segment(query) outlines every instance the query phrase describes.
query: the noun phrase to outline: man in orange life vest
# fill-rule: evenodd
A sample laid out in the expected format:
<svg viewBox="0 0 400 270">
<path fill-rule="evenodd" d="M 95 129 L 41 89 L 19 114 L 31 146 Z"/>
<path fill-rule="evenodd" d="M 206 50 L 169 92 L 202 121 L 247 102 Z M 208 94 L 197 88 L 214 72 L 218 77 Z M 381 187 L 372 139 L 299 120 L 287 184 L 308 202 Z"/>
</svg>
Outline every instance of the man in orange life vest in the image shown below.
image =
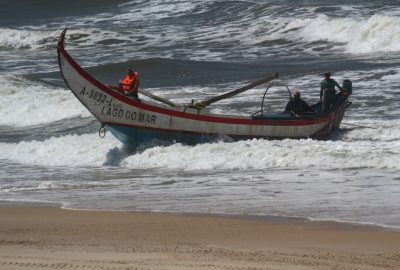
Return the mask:
<svg viewBox="0 0 400 270">
<path fill-rule="evenodd" d="M 130 68 L 129 67 L 127 75 L 125 77 L 119 84 L 119 90 L 126 94 L 126 95 L 130 95 L 136 98 L 138 98 L 138 92 L 140 84 L 140 81 L 138 76 L 138 72 L 134 71 Z"/>
</svg>

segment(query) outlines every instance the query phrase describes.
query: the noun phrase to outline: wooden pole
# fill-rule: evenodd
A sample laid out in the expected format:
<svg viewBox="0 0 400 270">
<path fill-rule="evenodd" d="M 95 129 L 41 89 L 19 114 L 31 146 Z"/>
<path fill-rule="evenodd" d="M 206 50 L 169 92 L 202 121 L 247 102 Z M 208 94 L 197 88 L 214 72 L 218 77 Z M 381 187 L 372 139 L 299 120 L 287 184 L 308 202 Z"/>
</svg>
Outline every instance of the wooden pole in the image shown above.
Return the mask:
<svg viewBox="0 0 400 270">
<path fill-rule="evenodd" d="M 258 86 L 269 82 L 279 77 L 279 73 L 275 73 L 272 75 L 264 78 L 242 87 L 238 89 L 232 91 L 212 98 L 207 100 L 198 102 L 191 106 L 197 109 L 202 109 L 211 104 L 224 99 L 229 98 L 236 95 Z"/>
<path fill-rule="evenodd" d="M 151 93 L 142 89 L 143 88 L 139 88 L 138 91 L 140 93 L 150 98 L 163 103 L 176 108 L 183 107 L 179 105 L 178 105 L 167 99 L 163 98 L 162 98 Z"/>
</svg>

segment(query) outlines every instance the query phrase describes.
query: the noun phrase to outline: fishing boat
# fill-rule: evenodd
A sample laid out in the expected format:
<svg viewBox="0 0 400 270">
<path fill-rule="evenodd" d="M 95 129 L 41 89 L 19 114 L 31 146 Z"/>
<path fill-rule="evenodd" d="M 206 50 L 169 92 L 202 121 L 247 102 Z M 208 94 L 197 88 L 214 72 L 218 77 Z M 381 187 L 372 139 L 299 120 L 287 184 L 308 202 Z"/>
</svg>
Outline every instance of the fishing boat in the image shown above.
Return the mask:
<svg viewBox="0 0 400 270">
<path fill-rule="evenodd" d="M 253 83 L 219 96 L 199 102 L 185 105 L 180 105 L 166 99 L 154 95 L 140 88 L 139 93 L 149 97 L 159 102 L 148 101 L 129 96 L 99 81 L 82 68 L 65 49 L 65 40 L 66 30 L 65 28 L 60 37 L 57 48 L 60 71 L 65 82 L 75 96 L 101 124 L 102 130 L 107 130 L 126 145 L 139 145 L 149 143 L 177 142 L 191 145 L 199 143 L 208 142 L 221 138 L 229 138 L 229 140 L 238 140 L 256 138 L 273 139 L 296 138 L 318 138 L 326 136 L 339 127 L 346 109 L 350 104 L 349 95 L 338 97 L 338 104 L 332 113 L 323 113 L 319 103 L 312 106 L 315 112 L 314 114 L 300 115 L 289 113 L 264 114 L 263 109 L 263 104 L 257 113 L 247 116 L 239 116 L 212 114 L 203 108 L 215 102 L 238 94 L 262 84 L 268 83 L 277 78 L 279 74 L 273 74 Z"/>
</svg>

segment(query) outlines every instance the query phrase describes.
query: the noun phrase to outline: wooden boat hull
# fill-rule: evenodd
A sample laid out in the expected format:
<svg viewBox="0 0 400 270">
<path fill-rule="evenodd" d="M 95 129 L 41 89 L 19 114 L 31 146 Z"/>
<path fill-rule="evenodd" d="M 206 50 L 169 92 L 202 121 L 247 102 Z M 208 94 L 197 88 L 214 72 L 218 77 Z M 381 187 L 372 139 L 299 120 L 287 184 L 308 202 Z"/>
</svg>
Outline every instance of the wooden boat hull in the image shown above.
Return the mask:
<svg viewBox="0 0 400 270">
<path fill-rule="evenodd" d="M 341 119 L 335 123 L 336 115 L 343 117 L 345 106 L 342 111 L 325 115 L 302 117 L 293 117 L 281 115 L 274 117 L 263 117 L 259 118 L 209 114 L 200 110 L 168 107 L 154 103 L 129 97 L 111 89 L 94 78 L 81 67 L 77 63 L 64 48 L 65 30 L 60 38 L 58 49 L 58 57 L 61 73 L 66 83 L 76 97 L 98 120 L 104 126 L 114 134 L 118 139 L 127 144 L 141 144 L 151 141 L 156 142 L 178 142 L 188 144 L 193 144 L 211 141 L 220 138 L 244 139 L 255 138 L 280 139 L 285 138 L 303 138 L 324 136 L 330 133 L 334 127 L 339 127 Z"/>
</svg>

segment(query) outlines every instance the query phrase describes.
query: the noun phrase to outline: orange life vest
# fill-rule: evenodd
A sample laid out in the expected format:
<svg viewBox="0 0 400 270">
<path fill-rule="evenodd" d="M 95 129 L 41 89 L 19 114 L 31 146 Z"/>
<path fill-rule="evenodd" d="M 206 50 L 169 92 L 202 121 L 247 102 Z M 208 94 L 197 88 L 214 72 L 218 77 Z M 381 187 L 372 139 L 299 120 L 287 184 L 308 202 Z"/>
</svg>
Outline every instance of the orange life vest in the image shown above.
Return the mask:
<svg viewBox="0 0 400 270">
<path fill-rule="evenodd" d="M 126 76 L 122 82 L 122 88 L 124 91 L 128 91 L 132 90 L 132 89 L 134 85 L 137 80 L 138 76 L 139 75 L 135 72 L 133 76 L 131 77 L 128 75 Z"/>
</svg>

